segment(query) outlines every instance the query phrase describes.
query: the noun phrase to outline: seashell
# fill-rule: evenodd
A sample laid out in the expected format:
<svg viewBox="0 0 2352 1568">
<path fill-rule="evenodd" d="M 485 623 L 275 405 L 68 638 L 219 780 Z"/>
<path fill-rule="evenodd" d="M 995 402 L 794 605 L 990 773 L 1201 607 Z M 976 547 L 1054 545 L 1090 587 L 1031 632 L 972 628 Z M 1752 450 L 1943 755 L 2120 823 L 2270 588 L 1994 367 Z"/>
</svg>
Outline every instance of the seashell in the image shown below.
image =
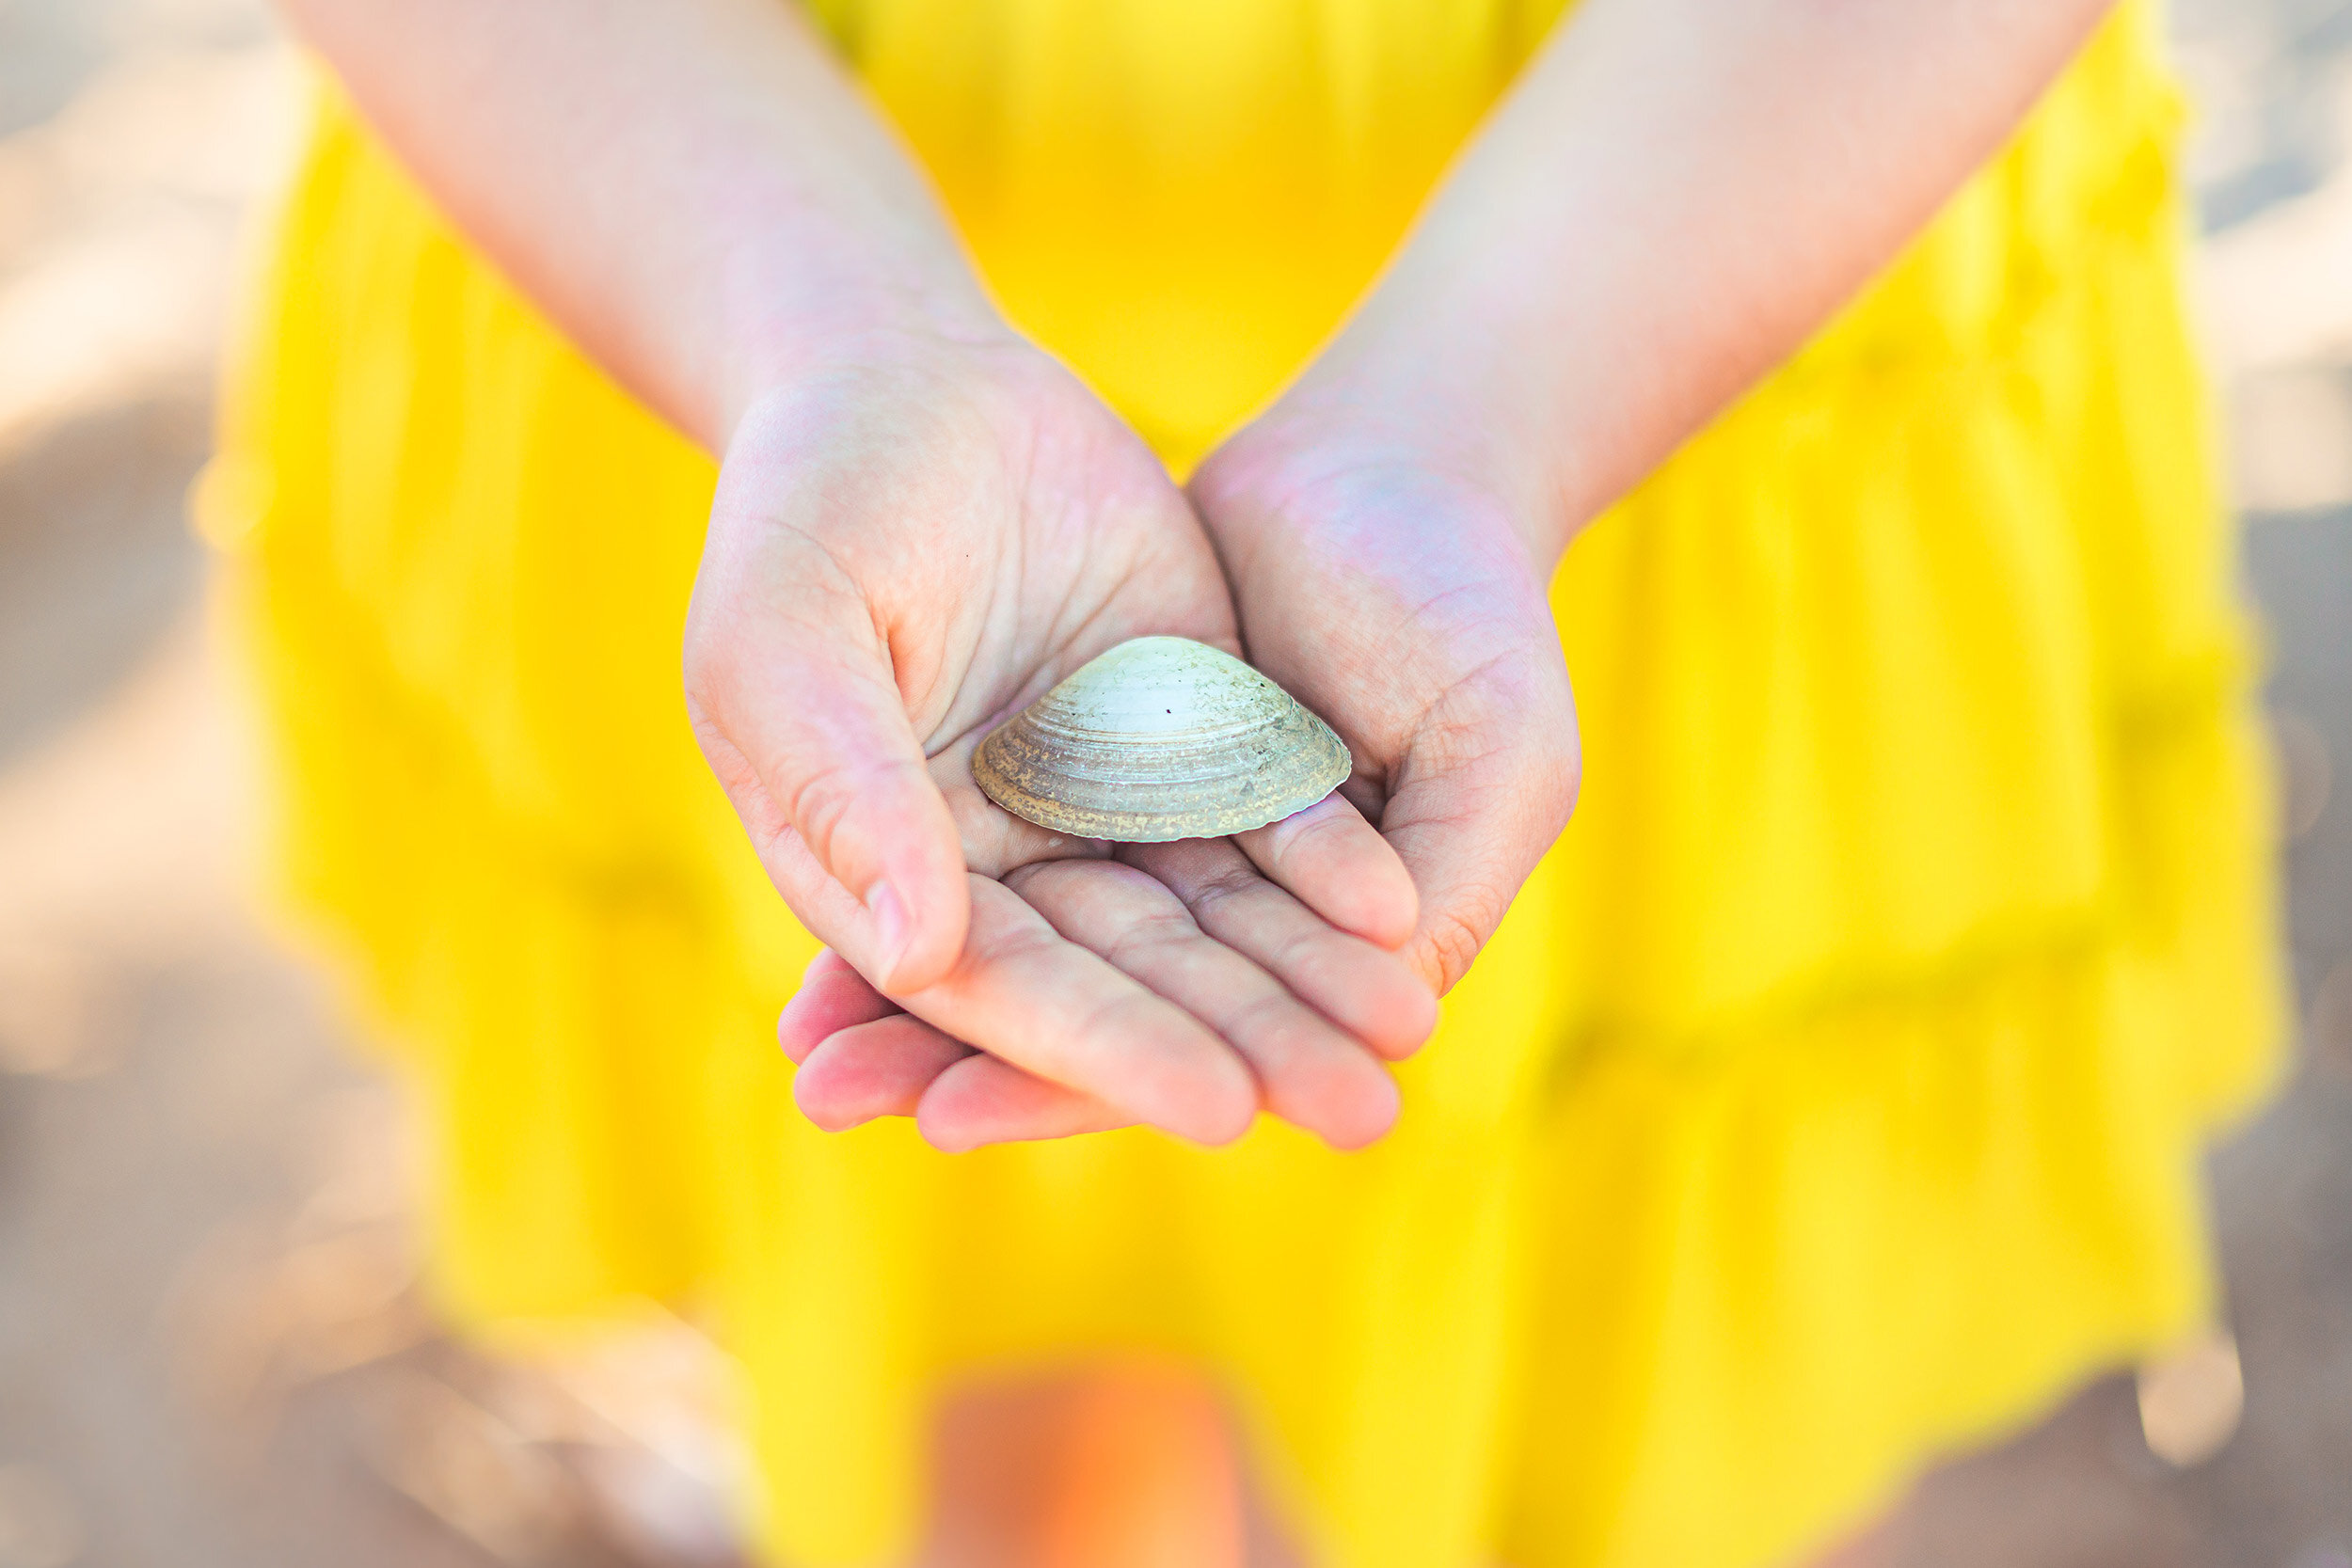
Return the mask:
<svg viewBox="0 0 2352 1568">
<path fill-rule="evenodd" d="M 973 759 L 975 778 L 989 798 L 1015 815 L 1062 833 L 1125 843 L 1226 835 L 1265 825 L 1321 800 L 1352 770 L 1349 752 L 1333 731 L 1272 681 L 1235 657 L 1186 638 L 1158 636 L 1130 640 L 1091 660 L 985 738 Z"/>
</svg>

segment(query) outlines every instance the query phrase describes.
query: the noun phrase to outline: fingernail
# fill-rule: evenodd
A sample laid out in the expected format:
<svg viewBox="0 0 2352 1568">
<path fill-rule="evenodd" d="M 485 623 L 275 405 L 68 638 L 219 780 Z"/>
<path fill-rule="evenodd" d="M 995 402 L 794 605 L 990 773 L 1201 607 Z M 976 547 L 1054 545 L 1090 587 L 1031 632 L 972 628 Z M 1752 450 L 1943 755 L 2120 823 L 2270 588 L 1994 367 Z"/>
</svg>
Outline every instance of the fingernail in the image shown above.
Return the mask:
<svg viewBox="0 0 2352 1568">
<path fill-rule="evenodd" d="M 911 920 L 903 902 L 888 880 L 879 880 L 869 891 L 866 901 L 875 924 L 876 952 L 881 973 L 876 984 L 884 984 L 897 970 L 904 958 L 912 937 Z"/>
</svg>

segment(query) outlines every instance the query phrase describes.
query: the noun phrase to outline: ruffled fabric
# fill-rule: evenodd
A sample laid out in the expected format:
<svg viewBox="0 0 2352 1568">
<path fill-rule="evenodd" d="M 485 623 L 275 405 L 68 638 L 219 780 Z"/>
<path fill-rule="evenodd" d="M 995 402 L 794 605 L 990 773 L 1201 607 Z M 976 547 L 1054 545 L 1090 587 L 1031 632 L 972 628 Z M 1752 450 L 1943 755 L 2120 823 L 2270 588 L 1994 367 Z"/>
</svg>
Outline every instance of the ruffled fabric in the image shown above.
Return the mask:
<svg viewBox="0 0 2352 1568">
<path fill-rule="evenodd" d="M 2023 1422 L 2089 1370 L 2177 1337 L 2211 1309 L 2197 1171 L 2202 1138 L 2268 1081 L 2280 1031 L 2267 775 L 2199 382 L 2180 321 L 2173 96 L 2137 8 L 2112 21 L 2018 136 L 1868 294 L 1576 545 L 1553 590 L 1582 710 L 1589 773 L 1580 811 L 1403 1079 L 1405 1123 L 1378 1148 L 1344 1159 L 1276 1124 L 1213 1153 L 1138 1132 L 945 1160 L 894 1124 L 827 1138 L 798 1118 L 771 1022 L 813 948 L 770 891 L 688 733 L 675 671 L 711 466 L 602 379 L 438 219 L 327 87 L 230 374 L 221 450 L 197 499 L 269 712 L 290 902 L 335 950 L 437 1131 L 437 1282 L 453 1313 L 480 1325 L 613 1314 L 643 1296 L 699 1304 L 743 1359 L 757 1397 L 758 1517 L 780 1560 L 886 1561 L 920 1523 L 926 1412 L 945 1383 L 994 1370 L 1139 1348 L 1192 1358 L 1227 1387 L 1295 1535 L 1334 1565 L 1724 1568 L 1783 1560 L 1843 1529 L 1935 1449 Z M 818 9 L 935 175 L 1007 309 L 1101 388 L 1181 467 L 1272 392 L 1347 308 L 1467 131 L 1552 20 L 1543 6 L 870 0 Z"/>
</svg>

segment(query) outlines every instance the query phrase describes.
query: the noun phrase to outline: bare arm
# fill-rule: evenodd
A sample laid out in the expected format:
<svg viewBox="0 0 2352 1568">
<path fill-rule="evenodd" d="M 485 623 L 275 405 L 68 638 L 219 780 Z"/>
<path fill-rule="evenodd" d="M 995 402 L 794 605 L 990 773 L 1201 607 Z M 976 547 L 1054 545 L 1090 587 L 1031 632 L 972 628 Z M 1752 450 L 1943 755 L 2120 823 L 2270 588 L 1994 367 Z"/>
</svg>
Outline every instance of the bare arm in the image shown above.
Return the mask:
<svg viewBox="0 0 2352 1568">
<path fill-rule="evenodd" d="M 1412 870 L 1422 899 L 1414 959 L 1439 987 L 1459 977 L 1569 816 L 1580 769 L 1573 707 L 1543 589 L 1566 542 L 1750 382 L 1792 352 L 1908 238 L 2005 136 L 2097 22 L 2106 0 L 1584 0 L 1540 53 L 1444 182 L 1384 278 L 1327 351 L 1271 409 L 1208 460 L 1191 485 L 1229 571 L 1253 658 L 1335 722 L 1371 767 L 1357 791 Z"/>
<path fill-rule="evenodd" d="M 902 328 L 985 332 L 996 325 L 930 188 L 796 7 L 782 0 L 283 0 L 298 30 L 333 64 L 360 106 L 444 209 L 572 338 L 642 399 L 716 454 L 753 397 L 820 355 L 824 341 Z"/>
<path fill-rule="evenodd" d="M 1236 646 L 1230 595 L 1200 521 L 1151 451 L 1071 374 L 1006 328 L 985 298 L 926 182 L 789 0 L 286 0 L 300 28 L 342 72 L 361 109 L 446 213 L 595 359 L 722 460 L 685 639 L 685 696 L 696 735 L 771 879 L 805 926 L 882 990 L 828 1009 L 844 972 L 828 966 L 810 991 L 817 1016 L 921 1074 L 830 1070 L 801 1009 L 783 1033 L 806 1066 L 795 1092 L 825 1126 L 920 1110 L 929 1134 L 956 1147 L 986 1136 L 990 1083 L 1019 1067 L 1064 1087 L 1074 1101 L 1061 1131 L 1137 1118 L 1203 1141 L 1235 1136 L 1263 1106 L 1351 1146 L 1386 1129 L 1396 1097 L 1374 1053 L 1409 1051 L 1434 1022 L 1435 1003 L 1392 951 L 1412 926 L 1412 887 L 1390 847 L 1343 803 L 1221 846 L 1215 879 L 1152 878 L 1003 813 L 973 784 L 969 757 L 986 727 L 1126 636 L 1170 632 Z M 1186 942 L 1181 964 L 1129 931 L 1182 932 L 1222 886 L 1248 886 L 1254 914 Z"/>
<path fill-rule="evenodd" d="M 1795 350 L 2000 142 L 2106 9 L 2105 0 L 1583 0 L 1544 48 L 1455 166 L 1371 297 L 1292 389 L 1202 465 L 1191 490 L 1218 542 L 1252 657 L 1337 724 L 1359 759 L 1352 790 L 1407 863 L 1422 896 L 1409 958 L 1440 990 L 1463 975 L 1573 807 L 1581 764 L 1574 707 L 1544 587 L 1567 540 L 1751 381 Z"/>
<path fill-rule="evenodd" d="M 1440 189 L 1382 283 L 1292 397 L 1300 411 L 1325 401 L 1485 432 L 1483 461 L 1506 479 L 1538 560 L 1549 564 L 1573 531 L 1637 481 L 1747 384 L 1787 356 L 1908 239 L 2007 135 L 2109 8 L 2110 0 L 1584 0 L 1535 58 Z"/>
</svg>

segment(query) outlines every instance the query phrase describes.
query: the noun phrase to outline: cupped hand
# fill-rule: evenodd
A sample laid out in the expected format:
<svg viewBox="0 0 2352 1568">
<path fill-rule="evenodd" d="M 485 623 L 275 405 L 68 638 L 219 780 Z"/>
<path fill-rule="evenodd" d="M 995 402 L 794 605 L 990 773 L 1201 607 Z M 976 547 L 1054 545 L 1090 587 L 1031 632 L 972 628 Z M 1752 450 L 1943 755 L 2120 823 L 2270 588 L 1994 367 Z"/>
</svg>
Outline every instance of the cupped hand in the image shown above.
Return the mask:
<svg viewBox="0 0 2352 1568">
<path fill-rule="evenodd" d="M 1460 980 L 1572 812 L 1581 769 L 1574 701 L 1546 589 L 1558 531 L 1540 494 L 1511 483 L 1473 433 L 1448 443 L 1442 421 L 1424 417 L 1385 422 L 1357 410 L 1337 420 L 1277 408 L 1210 457 L 1189 487 L 1227 569 L 1250 659 L 1329 721 L 1353 750 L 1357 773 L 1342 788 L 1401 857 L 1419 893 L 1419 919 L 1404 956 L 1439 995 Z"/>
<path fill-rule="evenodd" d="M 1358 856 L 1348 835 L 1372 819 L 1418 887 L 1418 919 L 1378 934 L 1401 951 L 1433 996 L 1459 980 L 1570 815 L 1581 762 L 1573 699 L 1544 589 L 1543 547 L 1527 542 L 1526 511 L 1501 484 L 1473 481 L 1479 465 L 1359 424 L 1311 435 L 1277 411 L 1210 458 L 1190 486 L 1228 571 L 1251 659 L 1332 723 L 1351 748 L 1358 768 L 1338 798 L 1286 822 L 1228 843 L 1122 847 L 1119 858 L 1175 893 L 1221 936 L 1217 889 L 1248 863 L 1293 866 L 1286 879 L 1341 925 Z M 926 1085 L 972 1143 L 1050 1137 L 1127 1124 L 1131 1114 L 927 1030 L 918 1036 L 886 1018 L 886 1005 L 831 955 L 819 958 L 784 1023 L 785 1045 L 815 1073 L 854 1083 L 872 1102 L 906 1102 Z M 1328 982 L 1312 973 L 1296 989 L 1367 1039 L 1392 993 L 1357 990 L 1332 967 Z M 1009 879 L 1033 894 L 1066 871 L 1038 866 Z M 1280 896 L 1273 888 L 1243 880 L 1235 904 Z M 1426 1013 L 1416 1013 L 1407 1046 L 1427 1033 Z"/>
<path fill-rule="evenodd" d="M 1003 813 L 973 784 L 969 758 L 985 731 L 1094 655 L 1132 636 L 1168 632 L 1237 648 L 1231 596 L 1196 515 L 1148 449 L 1064 370 L 1012 336 L 878 338 L 752 403 L 727 449 L 686 635 L 687 694 L 696 734 L 778 889 L 834 952 L 786 1021 L 787 1043 L 808 1037 L 796 1096 L 821 1125 L 907 1112 L 946 1148 L 989 1141 L 1003 1123 L 1002 1087 L 1212 1143 L 1238 1136 L 1263 1104 L 1343 1145 L 1376 1137 L 1394 1116 L 1394 1087 L 1374 1054 L 1408 1052 L 1434 1023 L 1434 1003 L 1392 953 L 1415 922 L 1410 879 L 1363 819 L 1338 799 L 1256 835 L 1111 859 L 1108 846 L 1059 836 Z"/>
</svg>

